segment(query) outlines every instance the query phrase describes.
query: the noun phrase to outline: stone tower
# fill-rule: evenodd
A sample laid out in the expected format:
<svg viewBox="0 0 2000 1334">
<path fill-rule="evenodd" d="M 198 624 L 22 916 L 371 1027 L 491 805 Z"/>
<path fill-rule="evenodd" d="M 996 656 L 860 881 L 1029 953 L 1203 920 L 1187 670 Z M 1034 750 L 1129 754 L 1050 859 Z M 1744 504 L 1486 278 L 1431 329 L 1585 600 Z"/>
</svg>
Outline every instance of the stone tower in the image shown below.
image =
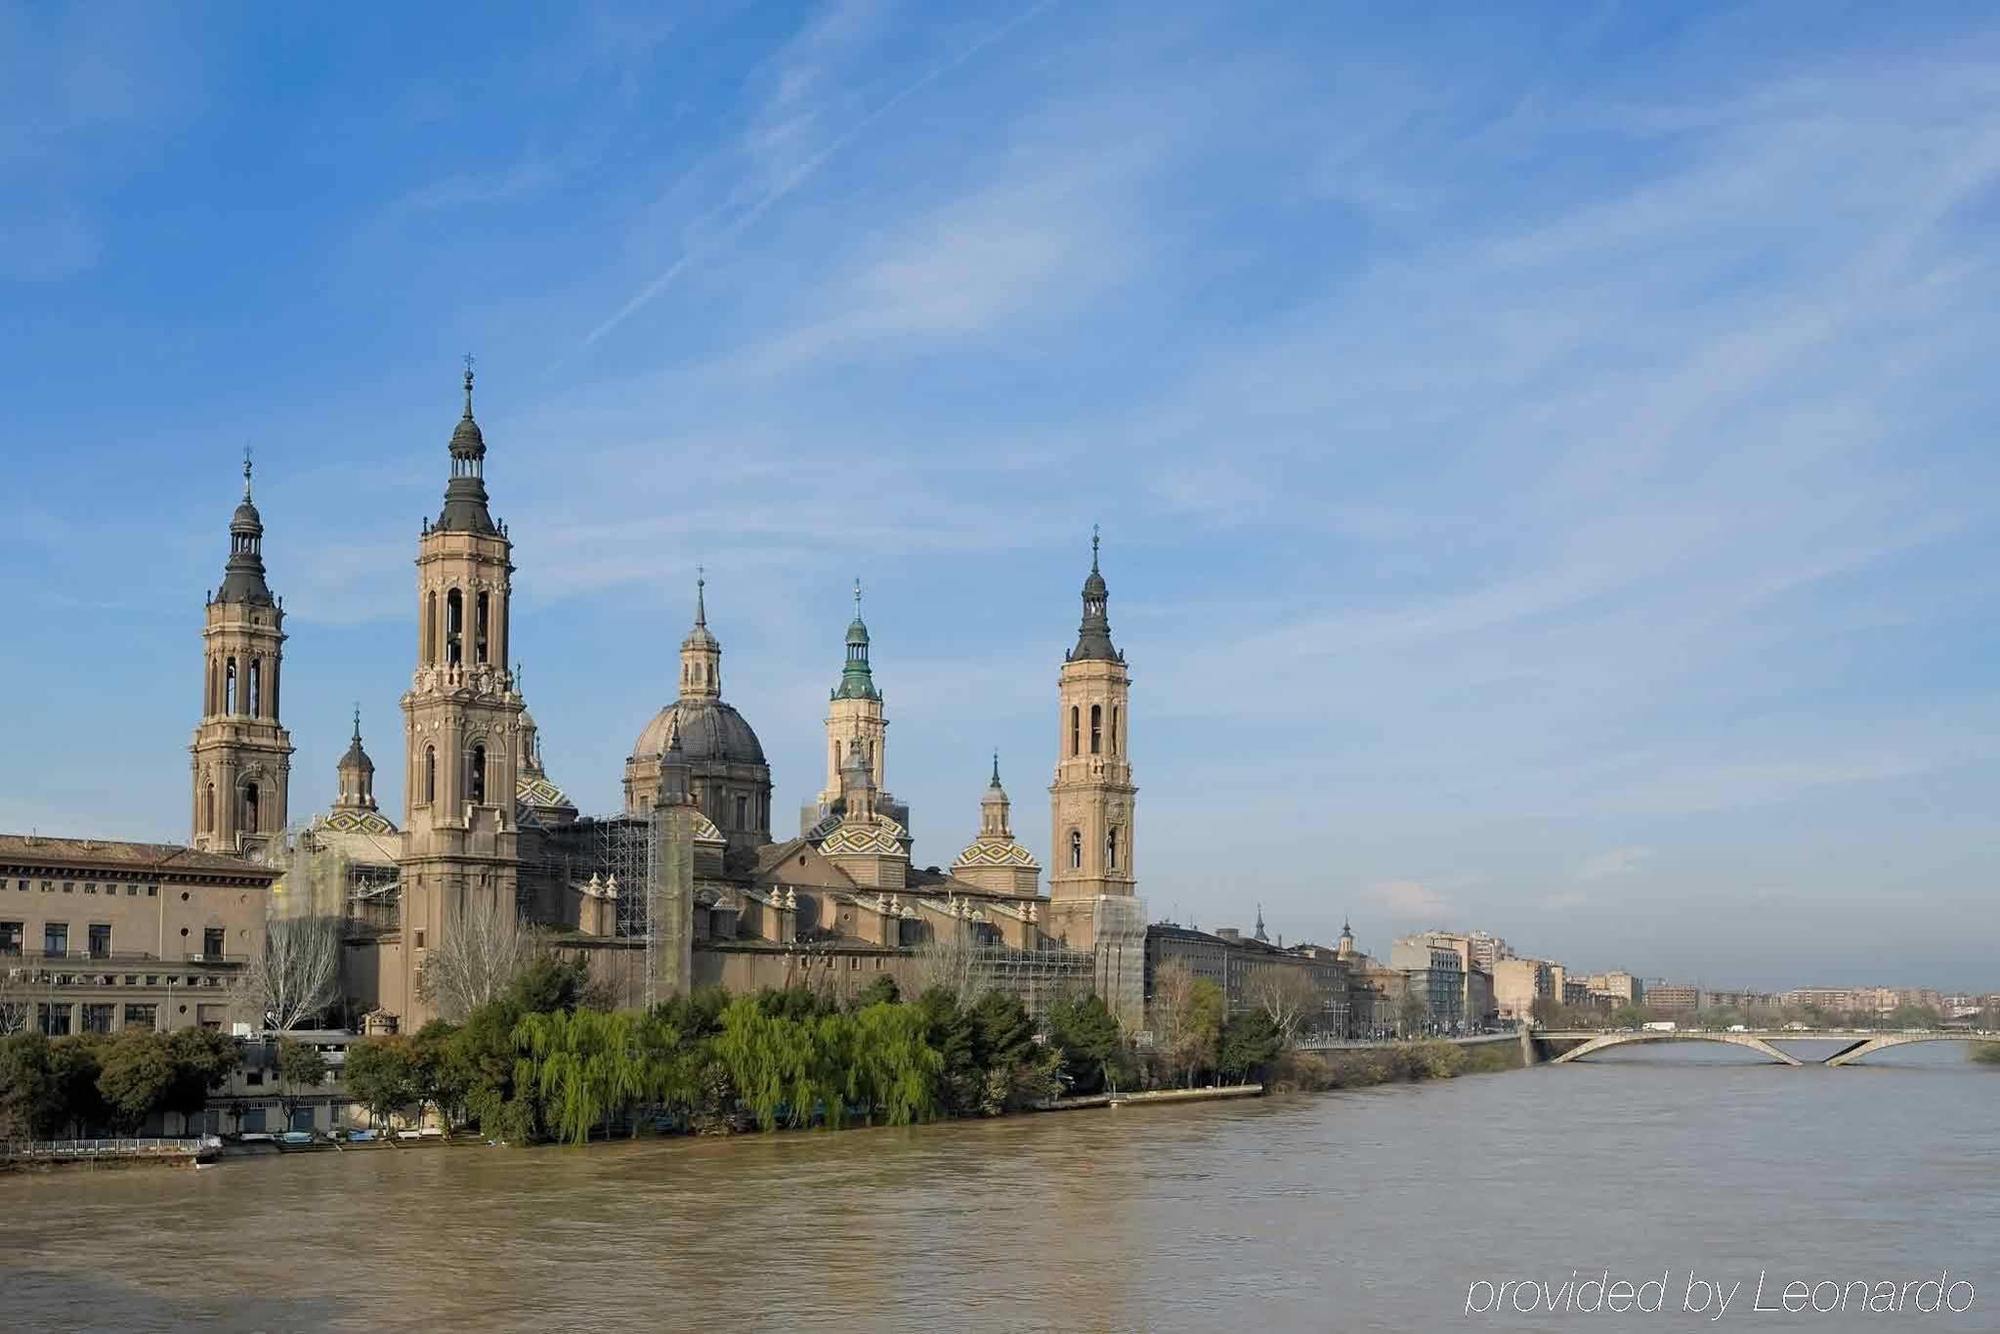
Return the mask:
<svg viewBox="0 0 2000 1334">
<path fill-rule="evenodd" d="M 1093 565 L 1082 590 L 1083 614 L 1077 643 L 1068 653 L 1059 678 L 1059 759 L 1051 788 L 1052 852 L 1048 932 L 1073 948 L 1090 949 L 1097 944 L 1099 905 L 1104 899 L 1131 900 L 1136 892 L 1133 820 L 1135 794 L 1126 746 L 1129 678 L 1123 656 L 1112 646 L 1107 617 L 1108 590 L 1098 563 L 1098 538 L 1093 534 Z"/>
<path fill-rule="evenodd" d="M 222 583 L 207 603 L 203 636 L 205 661 L 202 717 L 191 744 L 193 845 L 201 850 L 259 856 L 283 830 L 287 821 L 291 739 L 280 723 L 280 669 L 284 639 L 282 606 L 267 586 L 261 548 L 263 525 L 251 497 L 251 464 L 245 455 L 243 497 L 230 522 L 230 551 Z"/>
<path fill-rule="evenodd" d="M 436 1013 L 436 1001 L 418 994 L 424 958 L 454 931 L 486 929 L 516 913 L 518 859 L 515 799 L 520 763 L 522 701 L 506 665 L 509 661 L 511 544 L 504 527 L 491 518 L 482 474 L 486 447 L 472 411 L 473 375 L 469 365 L 464 378 L 465 410 L 450 439 L 451 472 L 440 517 L 423 528 L 417 560 L 420 641 L 412 685 L 401 701 L 406 722 L 405 837 L 401 867 L 401 995 L 385 984 L 383 1001 L 413 1028 Z"/>
<path fill-rule="evenodd" d="M 846 631 L 844 664 L 839 680 L 830 693 L 829 711 L 825 719 L 827 764 L 825 786 L 814 801 L 802 809 L 801 832 L 811 831 L 825 816 L 841 809 L 848 767 L 857 748 L 868 770 L 875 808 L 907 828 L 909 810 L 886 790 L 886 718 L 883 696 L 873 679 L 870 661 L 870 634 L 860 613 L 861 587 L 858 578 L 854 586 L 854 616 Z"/>
</svg>

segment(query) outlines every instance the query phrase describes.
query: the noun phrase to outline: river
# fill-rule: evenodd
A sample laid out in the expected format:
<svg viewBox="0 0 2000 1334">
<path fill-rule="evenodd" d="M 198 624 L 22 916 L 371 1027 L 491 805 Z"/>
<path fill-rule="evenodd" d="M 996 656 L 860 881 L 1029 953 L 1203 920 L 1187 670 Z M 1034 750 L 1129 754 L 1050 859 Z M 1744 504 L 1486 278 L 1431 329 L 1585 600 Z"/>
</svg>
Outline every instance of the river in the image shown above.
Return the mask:
<svg viewBox="0 0 2000 1334">
<path fill-rule="evenodd" d="M 1658 1331 L 1717 1327 L 1683 1311 L 1688 1274 L 1744 1283 L 1721 1327 L 2000 1329 L 2000 1073 L 1943 1044 L 1889 1052 L 1846 1070 L 1763 1066 L 1734 1051 L 1648 1047 L 1567 1066 L 1338 1093 L 851 1132 L 629 1143 L 586 1150 L 442 1148 L 295 1155 L 187 1171 L 64 1172 L 0 1178 L 0 1328 L 41 1330 L 1068 1329 L 1427 1331 L 1459 1329 Z M 1976 1291 L 1965 1315 L 1753 1314 L 1751 1287 L 1762 1270 L 1770 1306 L 1787 1280 L 1922 1280 L 1945 1269 Z M 1635 1284 L 1667 1274 L 1663 1313 L 1480 1314 L 1479 1280 L 1591 1278 L 1606 1270 Z"/>
</svg>

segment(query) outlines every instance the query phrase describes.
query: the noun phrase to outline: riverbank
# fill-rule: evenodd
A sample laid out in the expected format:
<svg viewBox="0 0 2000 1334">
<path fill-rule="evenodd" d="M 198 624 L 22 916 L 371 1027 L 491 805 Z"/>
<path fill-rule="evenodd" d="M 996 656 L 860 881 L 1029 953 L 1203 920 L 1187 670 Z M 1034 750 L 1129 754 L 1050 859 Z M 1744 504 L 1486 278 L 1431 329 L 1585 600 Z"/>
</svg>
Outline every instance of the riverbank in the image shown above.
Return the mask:
<svg viewBox="0 0 2000 1334">
<path fill-rule="evenodd" d="M 1289 1052 L 1281 1058 L 1268 1083 L 1272 1092 L 1318 1092 L 1402 1082 L 1417 1082 L 1526 1068 L 1522 1047 L 1512 1042 L 1464 1046 L 1439 1039 L 1396 1043 L 1377 1048 L 1341 1050 L 1321 1053 Z"/>
</svg>

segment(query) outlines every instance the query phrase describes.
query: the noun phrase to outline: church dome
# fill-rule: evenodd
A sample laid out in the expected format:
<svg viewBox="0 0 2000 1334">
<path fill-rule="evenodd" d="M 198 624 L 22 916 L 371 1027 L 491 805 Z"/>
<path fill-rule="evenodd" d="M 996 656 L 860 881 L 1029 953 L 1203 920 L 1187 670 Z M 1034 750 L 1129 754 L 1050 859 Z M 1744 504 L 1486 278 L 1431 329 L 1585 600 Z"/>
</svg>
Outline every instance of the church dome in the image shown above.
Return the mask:
<svg viewBox="0 0 2000 1334">
<path fill-rule="evenodd" d="M 649 758 L 664 752 L 677 729 L 683 754 L 687 763 L 715 762 L 766 765 L 766 756 L 753 729 L 734 707 L 715 698 L 682 699 L 660 710 L 637 738 L 632 753 L 635 758 Z"/>
</svg>

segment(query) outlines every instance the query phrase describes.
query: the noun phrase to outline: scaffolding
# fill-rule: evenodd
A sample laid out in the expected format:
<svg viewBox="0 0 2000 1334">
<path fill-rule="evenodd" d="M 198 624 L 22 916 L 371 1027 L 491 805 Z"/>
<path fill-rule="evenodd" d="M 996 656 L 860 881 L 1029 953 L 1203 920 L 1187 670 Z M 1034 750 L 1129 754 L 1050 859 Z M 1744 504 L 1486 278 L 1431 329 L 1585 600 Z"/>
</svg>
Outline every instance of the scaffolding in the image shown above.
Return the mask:
<svg viewBox="0 0 2000 1334">
<path fill-rule="evenodd" d="M 1093 988 L 1096 960 L 1094 953 L 1057 947 L 1029 950 L 990 946 L 972 950 L 972 974 L 982 986 L 1020 998 L 1027 1011 L 1038 1020 L 1045 1017 L 1051 1004 L 1067 995 Z"/>
</svg>

